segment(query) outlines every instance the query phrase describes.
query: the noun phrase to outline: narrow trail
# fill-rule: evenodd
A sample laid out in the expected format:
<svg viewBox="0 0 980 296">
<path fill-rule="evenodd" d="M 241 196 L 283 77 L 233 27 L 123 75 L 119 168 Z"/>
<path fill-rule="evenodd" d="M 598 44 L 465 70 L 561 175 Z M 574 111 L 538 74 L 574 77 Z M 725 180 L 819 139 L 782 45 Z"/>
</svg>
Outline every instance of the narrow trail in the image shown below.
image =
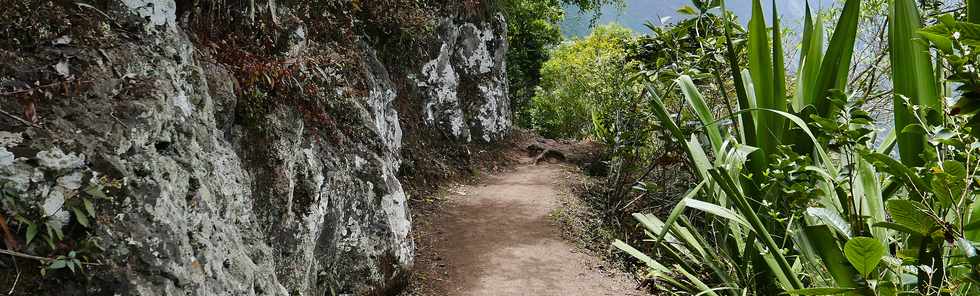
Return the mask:
<svg viewBox="0 0 980 296">
<path fill-rule="evenodd" d="M 602 268 L 598 259 L 579 251 L 559 236 L 559 231 L 548 216 L 558 205 L 558 196 L 561 191 L 562 168 L 555 164 L 528 165 L 523 164 L 511 171 L 486 177 L 478 184 L 459 188 L 449 196 L 450 204 L 433 223 L 437 223 L 440 233 L 433 246 L 444 268 L 440 275 L 427 278 L 426 282 L 445 295 L 642 295 L 633 289 L 635 283 L 619 273 L 610 273 Z"/>
</svg>

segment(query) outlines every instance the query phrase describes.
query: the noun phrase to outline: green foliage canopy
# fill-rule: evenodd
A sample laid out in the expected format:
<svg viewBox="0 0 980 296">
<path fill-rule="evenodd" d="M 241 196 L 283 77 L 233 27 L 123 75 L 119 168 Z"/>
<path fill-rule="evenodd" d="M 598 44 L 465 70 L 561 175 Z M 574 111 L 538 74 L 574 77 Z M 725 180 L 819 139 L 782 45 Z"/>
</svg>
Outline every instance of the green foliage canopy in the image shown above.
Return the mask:
<svg viewBox="0 0 980 296">
<path fill-rule="evenodd" d="M 533 119 L 533 126 L 545 136 L 559 138 L 583 138 L 593 134 L 597 121 L 609 121 L 616 115 L 610 113 L 623 108 L 631 99 L 637 97 L 641 89 L 640 84 L 630 80 L 637 70 L 636 65 L 628 62 L 626 48 L 633 38 L 632 31 L 618 25 L 598 26 L 591 35 L 561 45 L 552 52 L 551 59 L 544 63 L 541 69 L 541 83 L 532 100 L 531 114 Z"/>
<path fill-rule="evenodd" d="M 540 69 L 549 56 L 549 51 L 562 41 L 562 36 L 559 25 L 564 17 L 564 11 L 563 6 L 577 6 L 583 11 L 597 11 L 604 5 L 609 4 L 620 3 L 622 0 L 503 0 L 498 3 L 507 19 L 509 49 L 507 53 L 507 73 L 510 84 L 509 91 L 513 108 L 518 125 L 528 127 L 531 119 L 527 113 L 530 98 L 534 95 L 534 88 L 538 85 L 541 76 Z"/>
</svg>

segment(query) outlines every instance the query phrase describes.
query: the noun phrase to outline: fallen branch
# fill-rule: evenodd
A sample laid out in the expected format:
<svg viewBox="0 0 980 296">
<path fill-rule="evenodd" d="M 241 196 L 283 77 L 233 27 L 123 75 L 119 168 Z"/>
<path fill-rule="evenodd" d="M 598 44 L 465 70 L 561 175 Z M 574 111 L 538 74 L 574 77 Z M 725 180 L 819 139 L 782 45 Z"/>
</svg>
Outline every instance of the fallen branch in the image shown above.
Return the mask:
<svg viewBox="0 0 980 296">
<path fill-rule="evenodd" d="M 16 252 L 16 251 L 0 249 L 0 254 L 4 254 L 17 257 L 36 260 L 46 262 L 54 261 L 55 259 L 44 257 L 37 256 L 24 253 Z"/>
<path fill-rule="evenodd" d="M 2 114 L 10 118 L 20 122 L 25 125 L 37 128 L 39 128 L 39 126 L 27 120 L 7 112 L 3 110 L 0 110 L 0 114 Z"/>
</svg>

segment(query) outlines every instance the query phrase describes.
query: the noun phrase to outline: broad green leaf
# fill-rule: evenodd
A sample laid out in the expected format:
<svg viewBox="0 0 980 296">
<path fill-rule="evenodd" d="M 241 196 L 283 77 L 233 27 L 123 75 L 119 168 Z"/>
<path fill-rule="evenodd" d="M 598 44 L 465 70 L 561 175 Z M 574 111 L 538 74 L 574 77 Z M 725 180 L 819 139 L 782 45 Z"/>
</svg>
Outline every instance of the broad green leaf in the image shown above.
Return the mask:
<svg viewBox="0 0 980 296">
<path fill-rule="evenodd" d="M 917 34 L 934 44 L 937 48 L 948 54 L 953 54 L 953 41 L 949 37 L 938 34 L 929 31 L 921 30 L 917 32 Z"/>
<path fill-rule="evenodd" d="M 26 245 L 29 245 L 36 236 L 38 233 L 38 229 L 39 231 L 37 224 L 33 223 L 29 223 L 27 228 L 26 241 Z"/>
<path fill-rule="evenodd" d="M 806 213 L 811 216 L 816 218 L 820 221 L 836 230 L 839 233 L 846 238 L 851 238 L 851 227 L 849 223 L 843 219 L 837 211 L 825 208 L 818 208 L 810 207 L 812 208 L 807 208 Z"/>
<path fill-rule="evenodd" d="M 902 163 L 894 159 L 887 155 L 879 153 L 869 153 L 864 155 L 864 158 L 873 163 L 879 170 L 887 172 L 895 176 L 907 186 L 910 188 L 910 194 L 911 192 L 918 201 L 922 199 L 921 193 L 929 191 L 929 186 L 914 172 Z"/>
<path fill-rule="evenodd" d="M 892 199 L 886 203 L 886 208 L 895 224 L 901 225 L 903 227 L 914 231 L 914 233 L 922 236 L 926 236 L 939 226 L 936 221 L 928 212 L 928 209 L 920 203 L 908 200 Z"/>
<path fill-rule="evenodd" d="M 82 210 L 76 207 L 72 207 L 72 210 L 77 221 L 82 225 L 86 227 L 89 227 L 89 222 L 88 218 Z"/>
<path fill-rule="evenodd" d="M 55 270 L 59 269 L 64 268 L 68 265 L 67 264 L 65 260 L 55 260 L 49 265 L 48 269 Z"/>
<path fill-rule="evenodd" d="M 101 199 L 108 199 L 108 196 L 102 191 L 101 186 L 95 185 L 90 185 L 83 191 L 87 194 L 93 197 Z"/>
<path fill-rule="evenodd" d="M 875 270 L 885 253 L 885 249 L 877 239 L 866 237 L 854 237 L 847 241 L 844 247 L 844 253 L 850 263 L 863 277 L 867 278 Z"/>
<path fill-rule="evenodd" d="M 827 226 L 820 225 L 818 226 L 806 226 L 804 229 L 805 237 L 818 253 L 831 277 L 833 278 L 837 286 L 843 288 L 859 288 L 860 286 L 856 280 L 858 275 L 855 269 L 847 263 L 847 259 L 838 245 L 837 240 Z"/>
<path fill-rule="evenodd" d="M 89 215 L 89 216 L 94 217 L 96 216 L 95 209 L 93 204 L 90 199 L 85 198 L 84 200 L 83 198 L 83 203 L 86 210 Z"/>
<path fill-rule="evenodd" d="M 874 224 L 873 223 L 873 227 L 890 229 L 904 233 L 916 234 L 918 231 L 900 224 L 889 222 L 879 222 Z"/>
<path fill-rule="evenodd" d="M 953 160 L 947 160 L 943 162 L 943 169 L 944 173 L 948 174 L 957 179 L 965 179 L 968 173 L 966 168 L 961 162 Z"/>
</svg>

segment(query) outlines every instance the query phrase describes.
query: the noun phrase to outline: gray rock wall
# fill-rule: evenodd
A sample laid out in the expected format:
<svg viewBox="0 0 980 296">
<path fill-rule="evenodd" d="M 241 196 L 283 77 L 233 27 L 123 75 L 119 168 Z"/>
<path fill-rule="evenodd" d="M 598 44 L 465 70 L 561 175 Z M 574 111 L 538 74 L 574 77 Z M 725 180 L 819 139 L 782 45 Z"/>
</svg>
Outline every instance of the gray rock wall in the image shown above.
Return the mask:
<svg viewBox="0 0 980 296">
<path fill-rule="evenodd" d="M 22 213 L 53 224 L 72 238 L 92 237 L 105 251 L 95 255 L 107 265 L 91 270 L 89 275 L 63 277 L 85 283 L 33 288 L 36 293 L 55 291 L 67 295 L 288 295 L 377 294 L 394 292 L 407 278 L 413 259 L 410 212 L 397 174 L 400 167 L 403 131 L 395 100 L 406 100 L 427 118 L 423 127 L 446 131 L 450 141 L 490 143 L 504 136 L 511 126 L 504 63 L 506 27 L 502 16 L 474 17 L 439 10 L 432 32 L 413 37 L 430 48 L 402 57 L 410 62 L 387 66 L 369 40 L 389 38 L 359 27 L 360 18 L 348 2 L 326 1 L 331 8 L 313 17 L 304 7 L 279 6 L 264 0 L 240 15 L 254 14 L 278 33 L 279 51 L 261 53 L 278 61 L 305 61 L 308 56 L 332 57 L 332 63 L 300 62 L 293 69 L 298 91 L 273 94 L 277 86 L 251 87 L 242 85 L 244 68 L 219 57 L 228 54 L 209 46 L 230 40 L 203 40 L 191 24 L 200 2 L 165 0 L 111 0 L 95 7 L 28 0 L 0 16 L 5 42 L 0 42 L 0 93 L 6 94 L 0 105 L 7 115 L 0 118 L 0 182 L 18 201 L 1 204 L 0 213 Z M 96 202 L 97 217 L 91 228 L 81 227 L 66 207 L 88 187 L 116 181 L 105 189 L 111 199 Z M 314 18 L 355 24 L 336 29 L 349 37 L 315 37 L 337 33 L 309 23 Z M 74 247 L 58 246 L 55 251 L 37 241 L 18 249 L 27 253 L 60 254 Z M 397 83 L 412 83 L 419 94 L 399 94 Z M 408 67 L 406 77 L 392 77 L 390 67 Z M 257 79 L 293 81 L 261 72 Z M 49 14 L 39 14 L 28 9 L 48 9 Z M 40 26 L 35 29 L 13 28 L 17 26 Z"/>
<path fill-rule="evenodd" d="M 503 18 L 499 15 L 492 19 L 478 24 L 467 22 L 457 22 L 450 18 L 443 19 L 439 26 L 439 52 L 436 58 L 425 63 L 422 67 L 421 76 L 414 79 L 426 95 L 425 106 L 425 122 L 440 128 L 453 137 L 467 141 L 480 141 L 489 143 L 500 138 L 508 132 L 511 126 L 509 103 L 498 98 L 507 98 L 507 84 L 505 63 L 506 45 L 506 24 Z"/>
</svg>

